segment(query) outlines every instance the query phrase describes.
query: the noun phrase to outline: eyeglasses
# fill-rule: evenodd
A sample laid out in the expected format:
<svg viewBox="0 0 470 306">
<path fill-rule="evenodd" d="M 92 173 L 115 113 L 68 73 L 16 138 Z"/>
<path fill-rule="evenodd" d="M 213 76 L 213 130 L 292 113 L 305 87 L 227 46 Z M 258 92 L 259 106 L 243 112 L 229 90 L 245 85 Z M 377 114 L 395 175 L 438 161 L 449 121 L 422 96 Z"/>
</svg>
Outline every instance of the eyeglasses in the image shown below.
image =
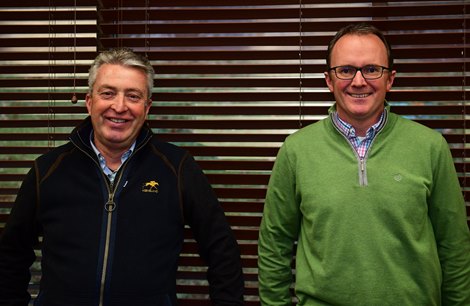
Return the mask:
<svg viewBox="0 0 470 306">
<path fill-rule="evenodd" d="M 354 79 L 358 71 L 360 71 L 364 79 L 368 80 L 372 80 L 377 79 L 382 77 L 384 70 L 390 70 L 390 68 L 382 66 L 376 65 L 368 65 L 361 67 L 356 67 L 347 65 L 345 66 L 338 66 L 330 68 L 328 71 L 334 70 L 335 74 L 338 79 L 345 80 L 350 80 Z"/>
</svg>

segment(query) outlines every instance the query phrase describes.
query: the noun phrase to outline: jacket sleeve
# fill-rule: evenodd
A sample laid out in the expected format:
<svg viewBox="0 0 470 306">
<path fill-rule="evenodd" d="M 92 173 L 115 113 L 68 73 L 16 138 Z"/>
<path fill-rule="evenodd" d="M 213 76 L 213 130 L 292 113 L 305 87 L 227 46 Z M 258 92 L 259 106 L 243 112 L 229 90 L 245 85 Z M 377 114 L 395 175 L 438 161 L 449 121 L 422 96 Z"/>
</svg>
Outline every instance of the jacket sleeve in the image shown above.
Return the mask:
<svg viewBox="0 0 470 306">
<path fill-rule="evenodd" d="M 298 237 L 301 216 L 299 208 L 299 201 L 296 196 L 295 179 L 295 175 L 287 154 L 287 146 L 285 143 L 281 148 L 275 162 L 270 179 L 260 228 L 258 248 L 259 288 L 260 300 L 262 305 L 277 306 L 281 306 L 292 305 L 292 296 L 290 292 L 290 288 L 293 282 L 292 270 L 291 268 L 294 244 Z"/>
<path fill-rule="evenodd" d="M 470 305 L 470 234 L 467 222 L 465 204 L 457 177 L 452 157 L 447 144 L 443 138 L 442 139 L 440 148 L 435 148 L 439 154 L 434 165 L 433 174 L 434 178 L 429 203 L 429 213 L 431 221 L 433 225 L 442 271 L 442 305 Z"/>
<path fill-rule="evenodd" d="M 35 177 L 35 171 L 31 169 L 22 184 L 6 225 L 0 237 L 0 305 L 5 306 L 19 306 L 28 305 L 30 298 L 28 291 L 28 284 L 31 277 L 29 269 L 35 259 L 33 247 L 37 242 L 35 226 L 35 210 L 36 200 Z"/>
<path fill-rule="evenodd" d="M 227 221 L 224 212 L 215 195 L 205 175 L 192 157 L 188 154 L 183 162 L 180 176 L 182 180 L 183 196 L 183 207 L 185 220 L 192 230 L 194 236 L 198 244 L 199 252 L 201 256 L 208 266 L 207 277 L 209 282 L 211 302 L 215 305 L 225 306 L 234 305 L 243 305 L 244 282 L 239 249 L 237 242 Z"/>
</svg>

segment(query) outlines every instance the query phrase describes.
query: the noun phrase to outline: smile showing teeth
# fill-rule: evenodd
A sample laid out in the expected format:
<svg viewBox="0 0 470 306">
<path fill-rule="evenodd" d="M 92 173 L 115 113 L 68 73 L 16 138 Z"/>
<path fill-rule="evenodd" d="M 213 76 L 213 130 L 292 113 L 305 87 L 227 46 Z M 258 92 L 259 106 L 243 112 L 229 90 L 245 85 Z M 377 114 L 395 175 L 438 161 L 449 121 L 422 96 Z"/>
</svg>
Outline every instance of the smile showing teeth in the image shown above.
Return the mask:
<svg viewBox="0 0 470 306">
<path fill-rule="evenodd" d="M 110 118 L 109 120 L 116 123 L 123 123 L 127 121 L 123 119 L 122 119 Z"/>
<path fill-rule="evenodd" d="M 370 94 L 351 94 L 352 97 L 357 98 L 365 98 Z"/>
</svg>

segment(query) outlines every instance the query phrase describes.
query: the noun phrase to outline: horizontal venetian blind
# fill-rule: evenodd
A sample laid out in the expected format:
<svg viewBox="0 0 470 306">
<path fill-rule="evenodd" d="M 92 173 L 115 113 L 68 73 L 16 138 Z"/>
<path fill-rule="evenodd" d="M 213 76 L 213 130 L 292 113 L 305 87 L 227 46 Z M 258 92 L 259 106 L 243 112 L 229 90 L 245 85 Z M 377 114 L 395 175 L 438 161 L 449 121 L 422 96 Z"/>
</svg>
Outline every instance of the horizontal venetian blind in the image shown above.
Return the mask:
<svg viewBox="0 0 470 306">
<path fill-rule="evenodd" d="M 247 305 L 258 305 L 257 278 L 257 235 L 269 176 L 278 149 L 285 137 L 298 129 L 323 118 L 334 99 L 326 88 L 324 77 L 326 46 L 336 31 L 349 23 L 363 21 L 372 23 L 384 31 L 393 47 L 398 73 L 393 90 L 388 96 L 393 111 L 440 131 L 450 144 L 465 196 L 468 200 L 466 106 L 468 87 L 468 4 L 464 1 L 321 1 L 305 0 L 199 1 L 101 0 L 96 12 L 93 1 L 80 1 L 75 10 L 72 1 L 41 1 L 18 4 L 0 4 L 0 58 L 0 165 L 0 228 L 4 224 L 20 183 L 35 157 L 64 141 L 71 130 L 86 114 L 83 101 L 86 88 L 87 70 L 96 51 L 124 45 L 149 57 L 157 73 L 149 123 L 160 138 L 187 148 L 196 158 L 208 176 L 223 206 L 240 245 L 245 273 Z M 178 273 L 178 292 L 183 304 L 208 305 L 204 265 L 196 255 L 196 247 L 189 229 Z M 69 102 L 75 87 L 79 100 L 76 105 Z"/>
<path fill-rule="evenodd" d="M 104 1 L 100 11 L 100 43 L 104 49 L 125 45 L 149 56 L 157 72 L 150 123 L 160 138 L 186 147 L 202 165 L 224 208 L 241 247 L 246 283 L 246 299 L 249 304 L 257 305 L 257 239 L 266 187 L 277 151 L 285 137 L 299 128 L 324 118 L 334 99 L 325 86 L 324 75 L 326 46 L 338 28 L 353 22 L 370 22 L 384 31 L 394 48 L 398 73 L 394 90 L 387 96 L 394 111 L 442 132 L 450 144 L 462 184 L 466 193 L 466 101 L 467 53 L 466 4 L 462 1 L 271 1 L 255 0 L 247 2 L 235 1 L 140 1 Z M 196 248 L 188 230 L 188 240 L 181 259 L 179 293 L 193 302 L 207 305 L 207 285 L 204 280 L 204 264 L 194 255 Z"/>
<path fill-rule="evenodd" d="M 97 46 L 97 23 L 96 2 L 89 0 L 74 1 L 70 0 L 53 1 L 49 0 L 36 0 L 34 1 L 1 1 L 0 6 L 0 191 L 0 233 L 3 228 L 21 182 L 37 156 L 64 142 L 75 123 L 86 116 L 82 103 L 72 104 L 71 99 L 75 92 L 82 100 L 85 90 L 87 70 L 96 54 Z M 33 264 L 30 287 L 33 298 L 37 295 L 39 285 L 41 252 L 37 250 L 37 262 Z"/>
</svg>

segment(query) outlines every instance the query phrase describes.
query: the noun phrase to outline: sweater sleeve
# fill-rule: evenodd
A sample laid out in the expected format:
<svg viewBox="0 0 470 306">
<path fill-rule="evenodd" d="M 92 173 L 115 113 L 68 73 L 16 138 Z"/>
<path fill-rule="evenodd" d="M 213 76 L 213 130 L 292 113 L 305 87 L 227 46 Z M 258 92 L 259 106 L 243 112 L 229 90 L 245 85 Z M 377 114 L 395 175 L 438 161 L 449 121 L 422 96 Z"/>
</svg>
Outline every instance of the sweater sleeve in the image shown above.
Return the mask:
<svg viewBox="0 0 470 306">
<path fill-rule="evenodd" d="M 293 250 L 294 244 L 298 237 L 300 221 L 300 217 L 299 202 L 296 196 L 295 180 L 295 176 L 287 154 L 287 146 L 285 143 L 279 151 L 270 179 L 260 228 L 258 252 L 259 282 L 259 292 L 262 305 L 276 306 L 277 305 L 292 305 L 292 298 L 290 290 L 293 280 L 291 266 L 293 255 Z"/>
<path fill-rule="evenodd" d="M 433 186 L 430 197 L 429 206 L 429 213 L 434 230 L 438 251 L 439 258 L 441 263 L 443 280 L 442 285 L 442 305 L 470 305 L 470 233 L 467 225 L 465 204 L 457 177 L 452 157 L 447 144 L 443 137 L 440 148 L 435 148 L 439 155 L 435 160 L 433 175 Z"/>
<path fill-rule="evenodd" d="M 199 253 L 208 266 L 207 278 L 208 278 L 210 290 L 210 297 L 213 305 L 226 306 L 243 305 L 244 283 L 239 247 L 232 231 L 227 221 L 223 210 L 206 177 L 198 165 L 192 157 L 188 155 L 183 162 L 180 178 L 182 178 L 183 198 L 183 207 L 185 220 L 191 228 L 194 236 L 198 244 Z"/>
<path fill-rule="evenodd" d="M 22 184 L 11 212 L 7 223 L 0 237 L 0 305 L 11 306 L 19 306 L 28 305 L 30 298 L 28 291 L 28 284 L 31 277 L 29 269 L 35 259 L 33 247 L 37 242 L 35 226 L 35 210 L 36 200 L 35 177 L 35 170 L 30 170 Z"/>
</svg>

